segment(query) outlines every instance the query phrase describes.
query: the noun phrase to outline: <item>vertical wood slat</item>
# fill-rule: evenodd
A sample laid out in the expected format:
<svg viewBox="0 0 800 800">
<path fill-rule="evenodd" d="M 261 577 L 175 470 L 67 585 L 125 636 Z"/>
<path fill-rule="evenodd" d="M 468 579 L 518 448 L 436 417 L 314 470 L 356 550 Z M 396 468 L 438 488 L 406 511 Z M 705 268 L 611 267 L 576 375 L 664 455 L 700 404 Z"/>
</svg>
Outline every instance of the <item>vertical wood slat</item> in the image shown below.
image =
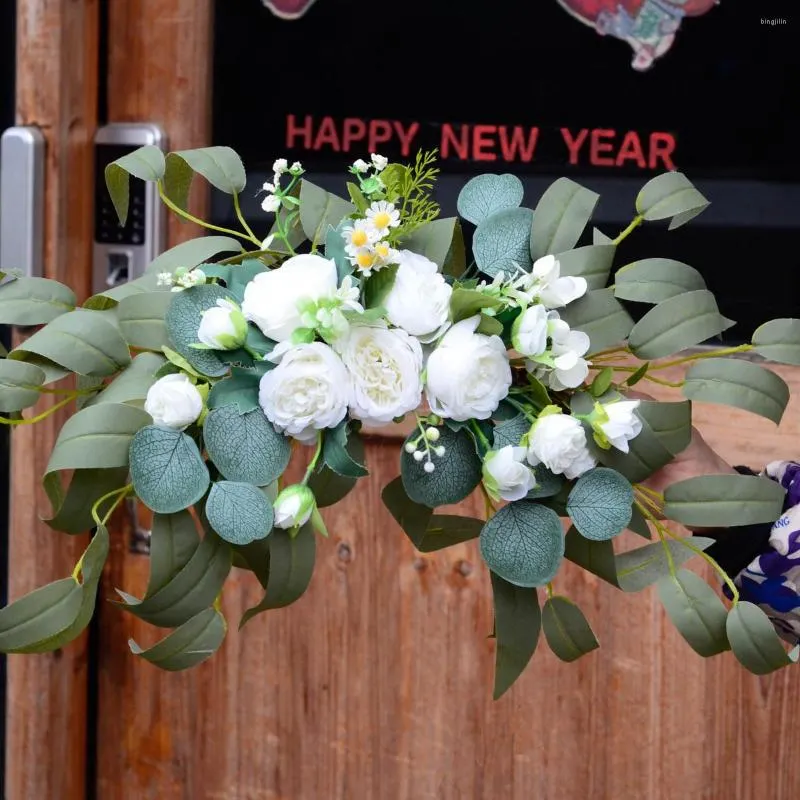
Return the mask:
<svg viewBox="0 0 800 800">
<path fill-rule="evenodd" d="M 97 123 L 98 0 L 21 0 L 17 3 L 16 124 L 40 126 L 46 140 L 44 232 L 46 276 L 71 285 L 82 300 L 90 290 L 93 199 L 92 141 Z M 62 651 L 40 656 L 10 656 L 8 660 L 7 706 L 6 781 L 8 798 L 81 798 L 85 792 L 87 652 L 85 636 Z M 38 518 L 50 507 L 39 482 L 65 413 L 60 413 L 35 426 L 19 426 L 11 435 L 11 490 L 9 548 L 9 599 L 15 598 L 53 580 L 68 576 L 89 539 L 84 536 L 71 538 L 48 529 Z M 53 398 L 42 400 L 41 409 L 52 403 Z"/>
</svg>

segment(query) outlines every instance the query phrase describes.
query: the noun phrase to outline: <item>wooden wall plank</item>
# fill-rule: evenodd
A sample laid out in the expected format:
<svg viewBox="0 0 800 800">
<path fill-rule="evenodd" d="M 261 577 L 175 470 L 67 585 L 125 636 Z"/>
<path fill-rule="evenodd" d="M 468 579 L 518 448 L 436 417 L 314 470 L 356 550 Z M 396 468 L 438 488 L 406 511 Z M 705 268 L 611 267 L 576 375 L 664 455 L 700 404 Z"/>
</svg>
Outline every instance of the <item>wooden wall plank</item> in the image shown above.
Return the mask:
<svg viewBox="0 0 800 800">
<path fill-rule="evenodd" d="M 92 144 L 96 122 L 97 94 L 98 7 L 97 0 L 25 0 L 17 3 L 16 124 L 39 125 L 47 140 L 44 223 L 46 276 L 70 284 L 81 299 L 89 294 L 90 282 L 93 201 Z M 86 715 L 87 652 L 85 635 L 77 643 L 47 656 L 9 656 L 6 761 L 7 798 L 80 798 L 84 796 Z M 39 424 L 15 429 L 11 437 L 11 497 L 9 559 L 10 565 L 9 594 L 12 599 L 50 581 L 68 576 L 88 541 L 87 537 L 68 537 L 50 530 L 38 518 L 50 508 L 39 483 L 58 431 L 67 414 L 60 413 Z M 41 409 L 53 402 L 44 400 Z"/>
</svg>

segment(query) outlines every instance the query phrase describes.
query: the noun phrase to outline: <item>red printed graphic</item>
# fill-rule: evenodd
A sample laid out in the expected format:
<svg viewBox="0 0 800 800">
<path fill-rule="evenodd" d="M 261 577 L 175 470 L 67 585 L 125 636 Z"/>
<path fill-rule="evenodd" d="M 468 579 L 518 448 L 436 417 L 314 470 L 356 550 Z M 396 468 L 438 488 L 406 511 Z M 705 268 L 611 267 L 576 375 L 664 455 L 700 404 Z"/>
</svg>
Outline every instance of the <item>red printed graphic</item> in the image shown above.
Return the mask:
<svg viewBox="0 0 800 800">
<path fill-rule="evenodd" d="M 557 0 L 573 16 L 596 30 L 599 34 L 613 36 L 627 42 L 634 51 L 632 67 L 640 72 L 649 69 L 657 59 L 666 53 L 672 45 L 684 18 L 703 15 L 718 4 L 719 0 Z"/>
<path fill-rule="evenodd" d="M 281 18 L 290 20 L 302 17 L 305 13 L 316 0 L 263 0 L 264 5 L 272 11 L 277 16 Z"/>
</svg>

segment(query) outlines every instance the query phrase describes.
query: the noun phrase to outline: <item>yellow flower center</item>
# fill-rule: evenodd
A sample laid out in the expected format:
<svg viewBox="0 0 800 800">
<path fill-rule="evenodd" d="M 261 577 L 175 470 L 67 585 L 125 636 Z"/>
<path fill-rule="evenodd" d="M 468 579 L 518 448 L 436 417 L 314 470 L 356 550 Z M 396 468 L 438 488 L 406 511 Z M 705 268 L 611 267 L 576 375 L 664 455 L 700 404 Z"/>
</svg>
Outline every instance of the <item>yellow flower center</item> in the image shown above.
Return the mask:
<svg viewBox="0 0 800 800">
<path fill-rule="evenodd" d="M 370 252 L 363 252 L 356 255 L 357 264 L 359 268 L 366 269 L 372 267 L 375 261 L 375 255 Z"/>
<path fill-rule="evenodd" d="M 368 243 L 368 237 L 367 233 L 363 230 L 358 229 L 353 231 L 351 238 L 352 244 L 357 247 L 362 247 Z"/>
<path fill-rule="evenodd" d="M 389 254 L 390 250 L 389 246 L 385 243 L 378 243 L 375 248 L 377 255 L 381 258 L 387 258 Z"/>
<path fill-rule="evenodd" d="M 391 221 L 391 216 L 388 212 L 380 211 L 375 214 L 373 218 L 373 223 L 375 227 L 380 229 L 388 227 Z"/>
</svg>

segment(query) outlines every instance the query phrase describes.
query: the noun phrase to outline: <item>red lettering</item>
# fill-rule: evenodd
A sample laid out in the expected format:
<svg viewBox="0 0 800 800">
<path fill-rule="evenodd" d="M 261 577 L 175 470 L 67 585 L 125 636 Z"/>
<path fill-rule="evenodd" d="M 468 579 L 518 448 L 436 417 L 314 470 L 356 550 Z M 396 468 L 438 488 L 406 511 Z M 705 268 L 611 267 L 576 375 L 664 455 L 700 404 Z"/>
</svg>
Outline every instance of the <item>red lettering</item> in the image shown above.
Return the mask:
<svg viewBox="0 0 800 800">
<path fill-rule="evenodd" d="M 607 153 L 613 151 L 613 143 L 603 142 L 600 139 L 613 139 L 616 134 L 614 130 L 604 129 L 596 129 L 591 131 L 590 158 L 590 164 L 597 166 L 614 166 L 614 161 L 613 157 L 601 156 L 601 153 Z"/>
<path fill-rule="evenodd" d="M 625 161 L 634 160 L 639 168 L 645 169 L 647 165 L 643 152 L 639 136 L 635 131 L 628 131 L 624 138 L 615 162 L 617 167 L 623 166 Z"/>
<path fill-rule="evenodd" d="M 365 124 L 361 119 L 355 118 L 345 118 L 343 125 L 342 148 L 345 152 L 350 152 L 350 146 L 353 141 L 362 141 L 365 137 L 367 128 Z"/>
<path fill-rule="evenodd" d="M 378 145 L 390 141 L 392 134 L 392 128 L 390 122 L 383 120 L 371 120 L 369 123 L 368 148 L 369 153 L 377 152 Z"/>
<path fill-rule="evenodd" d="M 561 134 L 570 154 L 569 163 L 572 165 L 578 165 L 578 155 L 581 148 L 589 133 L 587 129 L 582 129 L 574 138 L 568 128 L 560 128 Z"/>
<path fill-rule="evenodd" d="M 524 130 L 521 126 L 514 126 L 512 134 L 509 138 L 506 126 L 499 126 L 499 135 L 501 150 L 505 161 L 511 161 L 532 162 L 538 140 L 539 128 L 528 129 L 528 136 L 526 141 Z"/>
<path fill-rule="evenodd" d="M 675 137 L 668 133 L 661 133 L 657 132 L 650 135 L 650 142 L 649 165 L 650 169 L 656 169 L 660 158 L 665 169 L 669 171 L 675 170 L 675 165 L 671 157 L 675 149 L 676 145 Z"/>
<path fill-rule="evenodd" d="M 326 116 L 323 119 L 318 131 L 316 139 L 313 146 L 313 150 L 320 150 L 324 145 L 328 144 L 336 152 L 340 152 L 340 144 L 334 120 L 331 116 Z"/>
<path fill-rule="evenodd" d="M 469 125 L 461 125 L 459 129 L 459 139 L 454 132 L 453 127 L 449 122 L 442 125 L 441 146 L 442 159 L 450 157 L 451 146 L 455 153 L 456 157 L 462 160 L 467 160 L 469 156 Z"/>
<path fill-rule="evenodd" d="M 485 152 L 483 148 L 487 147 L 494 148 L 496 144 L 495 140 L 488 137 L 497 131 L 497 126 L 489 125 L 475 125 L 473 129 L 473 149 L 472 158 L 476 161 L 494 161 L 498 158 L 494 152 Z"/>
<path fill-rule="evenodd" d="M 295 137 L 302 136 L 302 147 L 305 149 L 312 149 L 313 118 L 309 115 L 304 116 L 304 123 L 302 127 L 297 126 L 295 122 L 295 115 L 289 114 L 286 119 L 286 147 L 290 149 L 296 147 L 295 141 Z"/>
<path fill-rule="evenodd" d="M 410 153 L 411 144 L 419 129 L 419 123 L 415 122 L 410 125 L 407 131 L 404 131 L 402 123 L 396 121 L 393 123 L 396 132 L 401 143 L 401 155 L 406 158 Z"/>
</svg>

